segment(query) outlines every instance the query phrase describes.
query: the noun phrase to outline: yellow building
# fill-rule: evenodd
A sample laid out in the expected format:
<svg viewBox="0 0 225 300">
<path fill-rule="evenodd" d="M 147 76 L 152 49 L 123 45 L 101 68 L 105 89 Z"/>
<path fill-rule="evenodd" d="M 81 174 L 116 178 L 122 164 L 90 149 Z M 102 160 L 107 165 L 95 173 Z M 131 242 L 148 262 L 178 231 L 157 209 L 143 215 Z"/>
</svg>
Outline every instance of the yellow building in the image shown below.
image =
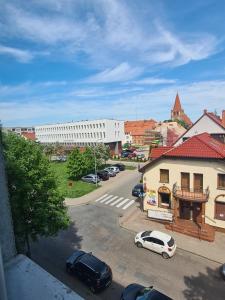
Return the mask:
<svg viewBox="0 0 225 300">
<path fill-rule="evenodd" d="M 225 145 L 214 139 L 208 133 L 204 133 L 192 137 L 177 147 L 162 147 L 154 149 L 151 156 L 152 160 L 140 170 L 143 174 L 143 179 L 145 194 L 143 206 L 145 211 L 147 211 L 150 218 L 162 221 L 166 221 L 168 230 L 170 229 L 210 241 L 214 241 L 214 230 L 225 231 Z"/>
</svg>

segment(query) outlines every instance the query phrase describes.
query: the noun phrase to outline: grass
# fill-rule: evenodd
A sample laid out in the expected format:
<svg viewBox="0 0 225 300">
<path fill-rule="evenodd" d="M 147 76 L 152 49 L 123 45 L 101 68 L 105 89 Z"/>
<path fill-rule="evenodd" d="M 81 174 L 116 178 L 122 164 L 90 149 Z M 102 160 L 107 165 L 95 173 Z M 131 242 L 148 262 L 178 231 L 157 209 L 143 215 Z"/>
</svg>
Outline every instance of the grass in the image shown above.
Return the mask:
<svg viewBox="0 0 225 300">
<path fill-rule="evenodd" d="M 126 165 L 125 168 L 127 170 L 134 170 L 138 168 L 136 166 Z"/>
<path fill-rule="evenodd" d="M 87 183 L 80 180 L 76 181 L 69 180 L 68 177 L 67 172 L 66 163 L 62 162 L 51 162 L 51 167 L 57 179 L 58 187 L 60 191 L 63 195 L 65 197 L 71 198 L 75 198 L 80 197 L 91 192 L 96 189 L 96 185 Z M 72 185 L 73 186 L 69 186 L 69 181 Z"/>
</svg>

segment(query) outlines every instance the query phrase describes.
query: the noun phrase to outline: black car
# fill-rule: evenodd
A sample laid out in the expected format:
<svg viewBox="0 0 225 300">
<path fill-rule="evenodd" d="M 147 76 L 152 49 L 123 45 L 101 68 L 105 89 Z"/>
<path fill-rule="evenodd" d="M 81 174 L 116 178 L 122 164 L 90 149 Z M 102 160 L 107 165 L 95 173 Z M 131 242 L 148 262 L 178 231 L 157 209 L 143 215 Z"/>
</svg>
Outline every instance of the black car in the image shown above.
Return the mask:
<svg viewBox="0 0 225 300">
<path fill-rule="evenodd" d="M 75 275 L 81 280 L 86 283 L 93 293 L 97 292 L 107 287 L 111 284 L 112 280 L 112 272 L 110 267 L 104 262 L 100 260 L 91 253 L 87 253 L 83 251 L 77 250 L 67 259 L 66 264 L 66 268 L 68 273 Z"/>
<path fill-rule="evenodd" d="M 220 271 L 221 275 L 225 281 L 225 264 L 223 264 L 222 266 L 221 264 Z"/>
<path fill-rule="evenodd" d="M 125 165 L 121 163 L 116 163 L 118 164 L 114 164 L 113 166 L 118 167 L 120 171 L 124 171 L 125 169 Z"/>
<path fill-rule="evenodd" d="M 143 186 L 143 184 L 137 184 L 137 186 L 136 184 L 132 190 L 132 196 L 138 197 L 143 196 L 144 191 Z"/>
<path fill-rule="evenodd" d="M 153 300 L 172 300 L 171 298 L 160 292 L 154 289 L 152 288 L 154 287 L 145 287 L 139 284 L 134 283 L 127 286 L 124 290 L 121 296 L 121 300 L 134 300 L 138 299 Z"/>
<path fill-rule="evenodd" d="M 103 170 L 99 171 L 97 171 L 97 175 L 98 175 L 100 179 L 104 181 L 109 179 L 109 175 L 108 172 L 107 172 Z"/>
</svg>

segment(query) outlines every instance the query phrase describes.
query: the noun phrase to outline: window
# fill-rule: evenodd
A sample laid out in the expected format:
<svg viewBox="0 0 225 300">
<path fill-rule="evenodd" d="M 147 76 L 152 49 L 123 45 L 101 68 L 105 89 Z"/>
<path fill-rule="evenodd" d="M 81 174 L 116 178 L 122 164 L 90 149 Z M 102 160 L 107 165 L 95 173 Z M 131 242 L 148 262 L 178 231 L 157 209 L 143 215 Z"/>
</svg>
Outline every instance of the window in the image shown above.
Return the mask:
<svg viewBox="0 0 225 300">
<path fill-rule="evenodd" d="M 225 189 L 225 174 L 218 174 L 217 183 L 217 188 L 220 189 Z"/>
<path fill-rule="evenodd" d="M 225 202 L 221 202 L 215 201 L 215 219 L 217 219 L 225 221 Z"/>
<path fill-rule="evenodd" d="M 169 183 L 169 170 L 165 169 L 160 169 L 160 182 L 163 183 Z"/>
</svg>

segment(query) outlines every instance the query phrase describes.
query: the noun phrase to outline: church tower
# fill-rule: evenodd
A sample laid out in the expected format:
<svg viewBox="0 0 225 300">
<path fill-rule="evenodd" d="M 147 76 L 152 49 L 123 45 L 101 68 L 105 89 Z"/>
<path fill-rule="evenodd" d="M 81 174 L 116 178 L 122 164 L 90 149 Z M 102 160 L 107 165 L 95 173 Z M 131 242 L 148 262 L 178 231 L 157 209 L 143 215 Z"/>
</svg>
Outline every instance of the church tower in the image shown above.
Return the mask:
<svg viewBox="0 0 225 300">
<path fill-rule="evenodd" d="M 172 110 L 171 111 L 171 119 L 174 120 L 180 120 L 184 122 L 189 126 L 193 125 L 192 124 L 192 123 L 189 117 L 185 114 L 183 109 L 182 108 L 180 100 L 178 93 L 177 92 L 174 105 Z"/>
</svg>

